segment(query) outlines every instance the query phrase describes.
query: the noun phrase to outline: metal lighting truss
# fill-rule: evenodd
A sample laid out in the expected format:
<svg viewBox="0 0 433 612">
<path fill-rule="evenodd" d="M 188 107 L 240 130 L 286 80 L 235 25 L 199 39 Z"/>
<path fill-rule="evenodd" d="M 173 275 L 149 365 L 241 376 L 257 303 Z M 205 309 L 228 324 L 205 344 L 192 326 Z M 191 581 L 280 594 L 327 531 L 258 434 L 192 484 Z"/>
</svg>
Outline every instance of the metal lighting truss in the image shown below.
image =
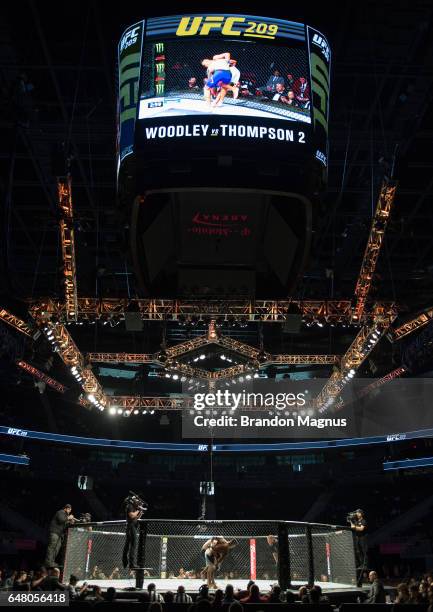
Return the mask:
<svg viewBox="0 0 433 612">
<path fill-rule="evenodd" d="M 167 367 L 167 362 L 161 360 L 161 353 L 146 354 L 144 353 L 121 353 L 93 352 L 85 355 L 90 362 L 101 363 L 150 364 L 152 363 Z M 273 364 L 278 365 L 330 365 L 337 364 L 340 359 L 340 355 L 315 354 L 317 355 L 302 355 L 280 354 L 272 355 L 265 353 L 266 358 L 265 365 Z M 178 353 L 179 357 L 185 353 Z"/>
<path fill-rule="evenodd" d="M 394 341 L 397 341 L 419 329 L 423 327 L 433 320 L 433 307 L 427 309 L 409 321 L 401 325 L 395 329 L 391 332 L 391 336 Z"/>
<path fill-rule="evenodd" d="M 23 360 L 18 360 L 16 363 L 17 366 L 29 374 L 43 382 L 57 391 L 64 394 L 67 388 L 62 384 L 56 380 L 47 375 L 35 367 L 28 363 Z"/>
<path fill-rule="evenodd" d="M 65 326 L 60 323 L 54 323 L 50 321 L 45 324 L 42 330 L 46 337 L 52 345 L 54 350 L 58 353 L 64 364 L 70 368 L 72 374 L 85 392 L 87 401 L 92 404 L 103 410 L 107 404 L 107 399 L 99 382 L 93 373 L 90 367 L 86 364 L 83 356 L 76 345 Z"/>
<path fill-rule="evenodd" d="M 60 234 L 62 251 L 65 300 L 64 306 L 67 321 L 77 321 L 78 313 L 77 283 L 76 276 L 75 246 L 73 220 L 73 211 L 71 185 L 71 179 L 69 174 L 67 177 L 58 177 L 58 188 L 59 208 L 61 213 L 60 224 Z"/>
<path fill-rule="evenodd" d="M 389 179 L 383 181 L 371 228 L 355 290 L 355 294 L 356 300 L 353 315 L 354 319 L 361 321 L 364 314 L 367 299 L 370 291 L 375 270 L 392 206 L 394 201 L 397 183 Z"/>
<path fill-rule="evenodd" d="M 367 322 L 386 312 L 390 314 L 398 312 L 395 302 L 377 302 L 368 312 L 364 312 L 360 320 L 354 318 L 351 300 L 192 300 L 89 298 L 78 298 L 77 321 L 94 321 L 100 319 L 124 319 L 126 311 L 139 312 L 142 319 L 151 321 L 208 320 L 217 318 L 219 323 L 225 321 L 256 322 L 286 322 L 297 310 L 305 322 L 342 323 L 346 324 Z M 52 318 L 59 321 L 66 320 L 66 305 L 60 301 L 47 298 L 31 301 L 29 308 L 31 314 L 37 320 Z"/>
<path fill-rule="evenodd" d="M 4 308 L 0 308 L 0 320 L 9 325 L 18 331 L 32 338 L 32 329 L 22 320 L 14 315 Z"/>
<path fill-rule="evenodd" d="M 322 390 L 315 399 L 315 404 L 320 412 L 325 412 L 329 407 L 334 405 L 344 385 L 348 382 L 355 376 L 357 370 L 377 344 L 392 322 L 391 319 L 382 319 L 381 321 L 375 322 L 368 326 L 361 328 L 359 332 L 346 352 L 341 359 L 341 363 L 339 368 L 335 368 L 330 378 L 326 383 Z"/>
</svg>

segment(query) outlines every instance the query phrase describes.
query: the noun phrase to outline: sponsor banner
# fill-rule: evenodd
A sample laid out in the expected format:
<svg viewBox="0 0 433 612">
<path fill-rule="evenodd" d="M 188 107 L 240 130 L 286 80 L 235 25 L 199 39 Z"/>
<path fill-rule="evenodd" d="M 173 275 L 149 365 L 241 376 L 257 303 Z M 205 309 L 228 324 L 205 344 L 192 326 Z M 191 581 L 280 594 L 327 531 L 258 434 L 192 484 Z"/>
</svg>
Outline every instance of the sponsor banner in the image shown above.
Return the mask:
<svg viewBox="0 0 433 612">
<path fill-rule="evenodd" d="M 118 166 L 129 155 L 133 152 L 134 134 L 134 130 L 137 110 L 142 49 L 144 26 L 144 20 L 129 27 L 123 34 L 118 47 L 118 96 L 117 139 Z"/>
<path fill-rule="evenodd" d="M 330 86 L 331 53 L 329 44 L 324 35 L 307 25 L 307 36 L 310 59 L 310 76 L 312 95 L 312 111 L 314 143 L 313 142 L 314 156 L 326 169 L 328 163 L 328 133 Z"/>
</svg>

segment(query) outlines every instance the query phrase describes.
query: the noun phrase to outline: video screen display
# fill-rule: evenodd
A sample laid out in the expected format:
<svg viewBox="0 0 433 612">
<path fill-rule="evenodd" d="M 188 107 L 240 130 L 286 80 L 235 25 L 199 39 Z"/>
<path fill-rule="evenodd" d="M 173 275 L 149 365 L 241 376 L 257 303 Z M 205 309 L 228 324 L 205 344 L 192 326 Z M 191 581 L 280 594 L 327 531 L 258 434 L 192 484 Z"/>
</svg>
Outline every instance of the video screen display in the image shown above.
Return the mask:
<svg viewBox="0 0 433 612">
<path fill-rule="evenodd" d="M 313 157 L 325 171 L 328 163 L 327 147 L 330 76 L 330 49 L 326 38 L 318 31 L 305 24 L 271 18 L 234 15 L 203 14 L 150 18 L 132 26 L 125 32 L 119 45 L 119 125 L 118 134 L 120 163 L 133 152 L 150 159 L 174 156 L 187 140 L 190 153 L 200 158 L 206 150 L 223 152 L 228 140 L 236 140 L 236 150 L 240 156 L 254 155 L 256 151 L 242 149 L 254 141 L 261 147 L 260 155 L 276 161 L 291 159 L 307 161 Z"/>
<path fill-rule="evenodd" d="M 171 39 L 162 42 L 146 42 L 143 51 L 143 63 L 139 113 L 138 119 L 152 119 L 158 117 L 212 114 L 257 117 L 311 123 L 310 108 L 311 101 L 308 60 L 305 45 L 301 43 L 293 44 L 289 47 L 255 41 L 203 38 Z"/>
</svg>

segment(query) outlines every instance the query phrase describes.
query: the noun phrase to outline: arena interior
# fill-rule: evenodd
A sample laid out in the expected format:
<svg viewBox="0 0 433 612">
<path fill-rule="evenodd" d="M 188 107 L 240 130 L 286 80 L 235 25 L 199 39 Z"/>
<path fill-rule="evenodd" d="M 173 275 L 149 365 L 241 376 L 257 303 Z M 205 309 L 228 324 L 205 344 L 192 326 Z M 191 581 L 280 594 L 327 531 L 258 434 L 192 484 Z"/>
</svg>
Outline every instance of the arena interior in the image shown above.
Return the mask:
<svg viewBox="0 0 433 612">
<path fill-rule="evenodd" d="M 0 605 L 145 606 L 150 612 L 293 611 L 303 606 L 328 610 L 407 605 L 433 610 L 433 388 L 433 5 L 427 0 L 303 3 L 181 3 L 173 6 L 130 3 L 113 6 L 94 0 L 64 4 L 26 0 L 1 7 L 0 274 Z"/>
</svg>

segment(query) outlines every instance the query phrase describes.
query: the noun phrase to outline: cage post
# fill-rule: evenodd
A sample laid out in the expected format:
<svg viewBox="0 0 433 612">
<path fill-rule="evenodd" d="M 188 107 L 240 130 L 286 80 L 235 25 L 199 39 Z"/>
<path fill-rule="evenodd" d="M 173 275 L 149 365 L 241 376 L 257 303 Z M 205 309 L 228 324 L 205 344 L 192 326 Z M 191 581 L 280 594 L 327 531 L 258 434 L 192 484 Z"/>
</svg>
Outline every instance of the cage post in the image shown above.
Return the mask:
<svg viewBox="0 0 433 612">
<path fill-rule="evenodd" d="M 278 525 L 278 581 L 281 588 L 284 590 L 291 587 L 290 553 L 289 555 L 289 543 L 288 524 L 279 522 Z"/>
<path fill-rule="evenodd" d="M 314 585 L 315 572 L 314 571 L 314 554 L 312 536 L 312 529 L 311 525 L 306 525 L 305 529 L 306 529 L 307 554 L 308 574 L 308 582 L 310 586 Z"/>
<path fill-rule="evenodd" d="M 136 581 L 136 589 L 143 589 L 144 577 L 145 553 L 145 549 L 147 532 L 147 520 L 139 520 L 139 530 L 138 551 L 137 558 Z"/>
</svg>

